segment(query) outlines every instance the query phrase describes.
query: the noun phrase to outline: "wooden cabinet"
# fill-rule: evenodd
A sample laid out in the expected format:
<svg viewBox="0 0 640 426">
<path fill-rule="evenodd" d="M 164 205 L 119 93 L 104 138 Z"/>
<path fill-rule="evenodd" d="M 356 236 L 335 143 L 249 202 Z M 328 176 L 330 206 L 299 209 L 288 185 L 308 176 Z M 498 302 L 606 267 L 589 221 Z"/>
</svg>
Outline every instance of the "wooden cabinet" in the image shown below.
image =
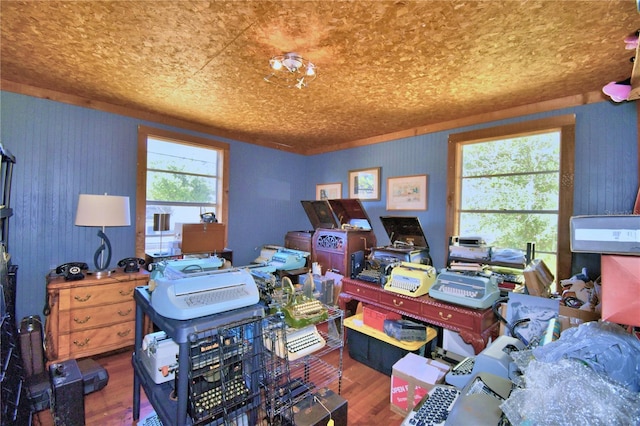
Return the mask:
<svg viewBox="0 0 640 426">
<path fill-rule="evenodd" d="M 47 277 L 48 314 L 46 318 L 45 336 L 47 361 L 51 363 L 89 356 L 133 345 L 135 328 L 135 304 L 133 298 L 134 289 L 138 286 L 147 285 L 149 276 L 146 270 L 127 275 L 119 270 L 108 277 L 99 278 L 89 275 L 82 280 L 74 281 L 65 281 L 63 277 L 55 276 Z"/>
<path fill-rule="evenodd" d="M 376 244 L 376 239 L 373 231 L 357 230 L 327 229 L 319 229 L 314 233 L 313 240 L 313 247 L 312 258 L 313 262 L 318 262 L 322 268 L 322 271 L 333 270 L 349 278 L 350 272 L 351 254 L 362 250 L 366 255 Z"/>
<path fill-rule="evenodd" d="M 289 231 L 285 236 L 285 247 L 310 253 L 312 253 L 312 241 L 313 231 Z"/>
</svg>

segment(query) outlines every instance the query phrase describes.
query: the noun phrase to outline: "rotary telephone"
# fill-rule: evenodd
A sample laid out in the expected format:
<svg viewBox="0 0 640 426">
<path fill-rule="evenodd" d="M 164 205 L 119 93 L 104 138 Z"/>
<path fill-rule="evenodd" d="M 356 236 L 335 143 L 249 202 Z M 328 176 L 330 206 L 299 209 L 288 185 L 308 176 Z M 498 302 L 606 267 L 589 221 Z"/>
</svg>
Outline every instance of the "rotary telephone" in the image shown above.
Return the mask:
<svg viewBox="0 0 640 426">
<path fill-rule="evenodd" d="M 205 212 L 200 215 L 203 223 L 216 223 L 218 222 L 216 216 L 214 212 Z"/>
<path fill-rule="evenodd" d="M 139 266 L 145 264 L 145 260 L 140 258 L 131 257 L 129 258 L 125 258 L 120 260 L 117 265 L 120 267 L 124 267 L 124 272 L 127 273 L 139 272 Z"/>
<path fill-rule="evenodd" d="M 55 272 L 59 275 L 63 275 L 65 280 L 68 281 L 81 280 L 85 277 L 82 271 L 84 270 L 88 270 L 88 265 L 83 262 L 71 262 L 60 265 L 56 268 Z"/>
</svg>

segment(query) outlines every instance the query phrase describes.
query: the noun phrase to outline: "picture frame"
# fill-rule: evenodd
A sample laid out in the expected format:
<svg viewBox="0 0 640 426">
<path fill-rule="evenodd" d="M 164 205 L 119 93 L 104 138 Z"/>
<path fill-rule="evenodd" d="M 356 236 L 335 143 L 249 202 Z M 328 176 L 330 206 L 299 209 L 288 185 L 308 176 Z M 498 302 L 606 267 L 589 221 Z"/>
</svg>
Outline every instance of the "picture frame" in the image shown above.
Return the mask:
<svg viewBox="0 0 640 426">
<path fill-rule="evenodd" d="M 342 198 L 342 183 L 338 182 L 339 183 L 332 183 L 316 184 L 316 200 L 338 199 Z"/>
<path fill-rule="evenodd" d="M 393 177 L 387 179 L 387 210 L 427 210 L 428 186 L 428 175 L 413 175 L 411 176 Z"/>
<path fill-rule="evenodd" d="M 375 167 L 363 169 L 351 170 L 348 172 L 349 192 L 349 198 L 355 199 L 376 201 L 381 199 L 380 198 L 381 167 Z"/>
</svg>

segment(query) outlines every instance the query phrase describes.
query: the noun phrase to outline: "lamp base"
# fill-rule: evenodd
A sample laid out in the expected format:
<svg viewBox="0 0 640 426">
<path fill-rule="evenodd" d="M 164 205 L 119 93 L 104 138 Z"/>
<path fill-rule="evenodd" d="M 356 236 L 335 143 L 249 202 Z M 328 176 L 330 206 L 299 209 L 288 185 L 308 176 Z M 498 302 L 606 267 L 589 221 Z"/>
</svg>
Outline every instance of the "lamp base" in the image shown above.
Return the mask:
<svg viewBox="0 0 640 426">
<path fill-rule="evenodd" d="M 115 273 L 115 269 L 106 269 L 108 270 L 96 271 L 90 271 L 86 274 L 91 275 L 98 279 L 103 278 L 109 277 L 114 271 Z"/>
</svg>

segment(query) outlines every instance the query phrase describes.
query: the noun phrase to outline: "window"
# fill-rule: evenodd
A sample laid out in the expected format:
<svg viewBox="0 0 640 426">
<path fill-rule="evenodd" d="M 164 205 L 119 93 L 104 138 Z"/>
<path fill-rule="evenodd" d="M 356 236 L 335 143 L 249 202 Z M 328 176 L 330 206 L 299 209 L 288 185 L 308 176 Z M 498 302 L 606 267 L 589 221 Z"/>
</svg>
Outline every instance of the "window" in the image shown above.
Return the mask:
<svg viewBox="0 0 640 426">
<path fill-rule="evenodd" d="M 172 254 L 175 247 L 175 223 L 198 223 L 202 213 L 213 212 L 219 222 L 227 223 L 227 211 L 226 196 L 228 192 L 228 186 L 226 182 L 229 148 L 228 144 L 191 136 L 140 126 L 138 138 L 138 183 L 136 215 L 136 252 L 139 257 L 144 257 L 144 253 L 153 253 Z M 155 214 L 168 214 L 169 230 L 154 230 L 154 218 Z"/>
<path fill-rule="evenodd" d="M 569 247 L 569 220 L 573 208 L 574 116 L 563 116 L 501 127 L 450 135 L 449 142 L 449 160 L 447 231 L 450 235 L 481 236 L 490 246 L 525 250 L 528 242 L 535 242 L 536 258 L 543 259 L 556 276 L 570 276 L 571 264 L 571 255 Z"/>
</svg>

